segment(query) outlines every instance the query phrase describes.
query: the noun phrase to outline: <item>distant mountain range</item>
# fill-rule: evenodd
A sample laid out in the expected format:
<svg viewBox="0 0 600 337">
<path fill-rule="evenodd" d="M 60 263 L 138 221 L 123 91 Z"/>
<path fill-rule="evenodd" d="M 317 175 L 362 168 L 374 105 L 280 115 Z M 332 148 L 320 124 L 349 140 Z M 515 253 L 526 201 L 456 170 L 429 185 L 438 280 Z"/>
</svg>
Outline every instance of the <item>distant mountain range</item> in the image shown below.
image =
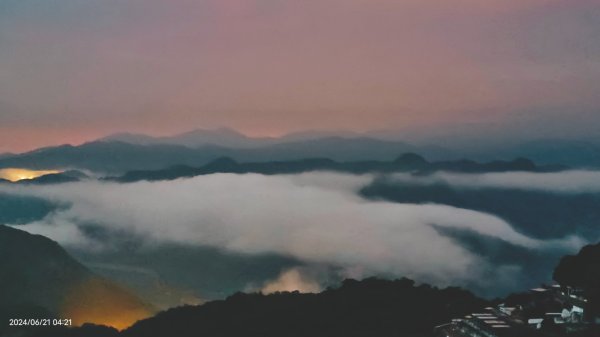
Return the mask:
<svg viewBox="0 0 600 337">
<path fill-rule="evenodd" d="M 414 179 L 399 181 L 385 177 L 377 178 L 359 191 L 360 195 L 368 199 L 377 200 L 384 200 L 404 204 L 439 204 L 478 211 L 498 216 L 511 224 L 516 230 L 529 236 L 544 239 L 557 239 L 572 235 L 580 235 L 587 238 L 593 238 L 598 237 L 598 224 L 600 220 L 600 193 L 586 190 L 575 193 L 559 193 L 514 187 L 503 187 L 483 186 L 476 188 L 466 188 L 454 185 L 443 180 L 430 183 L 423 183 L 416 175 Z"/>
<path fill-rule="evenodd" d="M 526 157 L 540 164 L 561 164 L 574 167 L 589 168 L 600 168 L 600 143 L 595 141 L 581 140 L 541 139 L 543 140 L 529 141 L 520 143 L 513 145 L 504 145 L 491 147 L 487 150 L 471 151 L 464 152 L 467 156 L 481 160 L 490 160 L 505 159 L 517 157 Z"/>
<path fill-rule="evenodd" d="M 449 145 L 443 142 L 444 146 L 436 146 L 411 145 L 414 152 L 422 153 L 433 159 L 457 159 L 461 157 L 468 157 L 478 160 L 494 160 L 501 159 L 506 160 L 517 157 L 526 157 L 542 164 L 558 164 L 588 167 L 600 167 L 600 142 L 596 139 L 579 140 L 575 139 L 540 139 L 535 140 L 489 144 L 485 142 L 477 146 L 473 140 L 466 149 L 457 144 Z M 279 137 L 263 138 L 255 138 L 249 137 L 229 128 L 223 128 L 214 130 L 205 130 L 201 129 L 167 137 L 154 137 L 141 134 L 120 133 L 106 137 L 101 141 L 117 141 L 141 145 L 169 144 L 186 146 L 196 148 L 209 145 L 240 149 L 257 148 L 279 144 L 312 141 L 331 138 L 374 140 L 392 143 L 407 142 L 402 137 L 403 132 L 383 131 L 376 131 L 361 133 L 349 131 L 309 131 L 292 133 Z M 408 133 L 405 139 L 412 139 Z M 354 158 L 355 160 L 368 158 Z M 428 138 L 422 135 L 422 139 Z M 430 143 L 435 144 L 436 140 Z"/>
<path fill-rule="evenodd" d="M 208 150 L 198 150 L 176 145 L 157 145 L 149 146 L 115 142 L 93 142 L 77 146 L 65 145 L 56 147 L 44 148 L 29 152 L 0 159 L 0 167 L 12 167 L 33 169 L 48 168 L 63 170 L 68 169 L 90 170 L 96 172 L 120 172 L 134 169 L 147 168 L 160 168 L 178 163 L 196 164 L 205 163 L 215 157 L 220 152 Z"/>
<path fill-rule="evenodd" d="M 241 161 L 283 161 L 317 157 L 343 161 L 366 160 L 389 160 L 407 152 L 419 152 L 431 158 L 439 158 L 442 152 L 435 148 L 419 148 L 400 142 L 390 142 L 365 138 L 352 139 L 340 138 L 324 138 L 322 139 L 276 144 L 263 147 L 238 149 L 209 145 L 197 148 L 168 144 L 144 145 L 116 142 L 97 141 L 77 146 L 67 145 L 41 149 L 0 159 L 0 168 L 13 167 L 35 169 L 75 169 L 106 173 L 122 173 L 133 170 L 156 170 L 176 165 L 201 166 L 220 157 L 226 156 Z"/>
<path fill-rule="evenodd" d="M 132 170 L 120 175 L 103 178 L 103 180 L 122 182 L 133 182 L 143 180 L 171 180 L 179 178 L 218 173 L 233 173 L 237 174 L 254 173 L 269 175 L 278 174 L 295 174 L 314 171 L 326 171 L 356 174 L 375 173 L 410 172 L 421 174 L 426 174 L 438 171 L 469 173 L 520 171 L 535 172 L 553 172 L 567 169 L 567 167 L 554 165 L 539 166 L 526 158 L 519 158 L 509 161 L 493 161 L 485 163 L 480 163 L 470 160 L 464 160 L 429 162 L 422 156 L 412 153 L 406 153 L 391 161 L 359 161 L 341 162 L 326 158 L 310 158 L 297 160 L 256 162 L 240 163 L 229 157 L 221 157 L 199 167 L 187 165 L 176 165 L 161 169 Z M 74 182 L 89 178 L 85 173 L 75 170 L 70 170 L 65 172 L 43 175 L 36 178 L 21 180 L 13 184 L 34 184 L 38 185 Z M 11 184 L 8 180 L 0 181 L 0 183 Z"/>
<path fill-rule="evenodd" d="M 388 137 L 382 137 L 377 133 L 361 133 L 357 132 L 340 130 L 336 131 L 306 131 L 290 133 L 279 137 L 250 137 L 230 128 L 219 128 L 217 129 L 198 129 L 170 136 L 157 137 L 136 133 L 116 133 L 100 139 L 97 141 L 114 142 L 122 142 L 140 145 L 150 145 L 163 144 L 180 145 L 195 148 L 206 146 L 218 146 L 232 148 L 254 148 L 272 145 L 298 142 L 330 138 L 337 138 L 354 139 L 365 138 L 395 142 L 400 140 Z"/>
<path fill-rule="evenodd" d="M 232 148 L 252 148 L 284 142 L 286 142 L 286 138 L 255 138 L 249 137 L 229 128 L 220 128 L 218 129 L 199 129 L 172 136 L 154 137 L 142 134 L 128 133 L 118 133 L 99 139 L 99 141 L 108 142 L 121 142 L 139 145 L 151 145 L 162 144 L 179 145 L 193 148 L 197 148 L 207 146 L 218 146 Z"/>
<path fill-rule="evenodd" d="M 26 153 L 0 155 L 0 168 L 15 167 L 37 169 L 75 169 L 114 174 L 134 170 L 157 170 L 176 165 L 201 166 L 220 157 L 229 157 L 237 161 L 248 162 L 288 161 L 310 158 L 326 158 L 338 161 L 392 160 L 402 153 L 412 152 L 420 154 L 431 160 L 455 160 L 466 158 L 480 161 L 505 160 L 520 157 L 528 158 L 540 164 L 547 165 L 556 164 L 584 168 L 600 168 L 600 143 L 592 141 L 549 139 L 516 143 L 477 146 L 465 149 L 431 145 L 416 145 L 401 141 L 388 135 L 382 136 L 378 133 L 358 133 L 342 131 L 326 132 L 304 132 L 291 134 L 277 138 L 252 138 L 230 129 L 212 130 L 197 130 L 173 136 L 156 137 L 140 134 L 120 133 L 77 146 L 66 145 L 39 149 Z"/>
<path fill-rule="evenodd" d="M 239 163 L 232 159 L 227 157 L 220 158 L 205 165 L 197 168 L 183 165 L 174 166 L 166 169 L 158 170 L 145 170 L 131 171 L 121 176 L 106 179 L 121 182 L 133 182 L 143 180 L 170 180 L 179 178 L 218 173 L 234 173 L 238 174 L 251 173 L 256 173 L 269 175 L 274 174 L 295 174 L 313 171 L 330 171 L 356 174 L 373 173 L 408 172 L 423 174 L 439 171 L 449 171 L 467 173 L 516 171 L 545 172 L 564 169 L 563 167 L 551 166 L 538 166 L 529 160 L 521 158 L 510 161 L 495 161 L 487 163 L 479 163 L 467 160 L 451 161 L 429 162 L 424 158 L 416 154 L 409 153 L 401 156 L 392 161 L 373 161 L 339 162 L 330 159 L 322 158 L 308 159 L 289 161 L 280 161 L 245 163 Z"/>
</svg>

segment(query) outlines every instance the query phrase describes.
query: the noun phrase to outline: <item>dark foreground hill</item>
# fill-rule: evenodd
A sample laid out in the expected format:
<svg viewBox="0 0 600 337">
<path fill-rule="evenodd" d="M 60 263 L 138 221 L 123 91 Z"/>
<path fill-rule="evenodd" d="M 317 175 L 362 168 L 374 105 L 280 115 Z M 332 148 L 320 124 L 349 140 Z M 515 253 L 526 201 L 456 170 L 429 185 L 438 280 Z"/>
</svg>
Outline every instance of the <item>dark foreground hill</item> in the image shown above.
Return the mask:
<svg viewBox="0 0 600 337">
<path fill-rule="evenodd" d="M 456 288 L 440 289 L 426 285 L 417 285 L 409 279 L 389 281 L 372 278 L 361 281 L 345 280 L 339 288 L 331 288 L 319 294 L 277 293 L 271 295 L 238 293 L 224 300 L 214 301 L 198 306 L 188 306 L 171 309 L 155 316 L 138 322 L 124 331 L 102 326 L 88 325 L 77 328 L 58 327 L 41 329 L 27 336 L 42 337 L 177 337 L 208 336 L 220 337 L 239 336 L 276 337 L 325 336 L 329 337 L 344 336 L 396 336 L 419 337 L 432 336 L 433 327 L 472 312 L 477 312 L 493 303 L 478 298 L 467 291 Z M 600 284 L 597 270 L 600 263 L 600 245 L 585 247 L 578 255 L 565 257 L 556 269 L 555 278 L 561 285 L 584 289 L 586 297 L 594 294 Z M 551 333 L 547 336 L 598 336 L 597 326 L 585 326 L 584 330 L 579 330 L 572 334 L 561 333 Z M 506 303 L 523 304 L 522 296 L 516 295 L 508 298 Z M 595 305 L 596 298 L 589 297 L 591 305 Z M 121 308 L 119 303 L 114 309 Z"/>
<path fill-rule="evenodd" d="M 554 272 L 554 279 L 562 285 L 568 286 L 581 289 L 583 293 L 582 295 L 589 299 L 589 306 L 593 315 L 600 315 L 600 244 L 589 245 L 582 248 L 578 254 L 574 255 L 570 255 L 563 257 Z"/>
<path fill-rule="evenodd" d="M 221 301 L 215 301 L 199 306 L 189 306 L 172 309 L 140 322 L 120 333 L 100 327 L 86 327 L 81 329 L 45 331 L 44 336 L 101 337 L 163 337 L 172 336 L 183 337 L 202 336 L 223 337 L 254 336 L 259 337 L 309 336 L 313 337 L 394 336 L 418 337 L 431 335 L 433 327 L 454 317 L 460 316 L 489 304 L 466 291 L 456 288 L 437 289 L 426 285 L 417 285 L 409 279 L 390 281 L 367 279 L 363 281 L 347 280 L 338 289 L 330 289 L 318 294 L 280 293 L 268 295 L 239 293 Z"/>
<path fill-rule="evenodd" d="M 93 322 L 123 327 L 151 314 L 151 309 L 140 301 L 137 297 L 110 282 L 95 275 L 70 256 L 57 243 L 42 236 L 34 235 L 9 227 L 0 225 L 0 320 L 0 336 L 19 336 L 25 329 L 7 326 L 8 320 L 16 318 L 71 318 L 74 323 Z"/>
</svg>

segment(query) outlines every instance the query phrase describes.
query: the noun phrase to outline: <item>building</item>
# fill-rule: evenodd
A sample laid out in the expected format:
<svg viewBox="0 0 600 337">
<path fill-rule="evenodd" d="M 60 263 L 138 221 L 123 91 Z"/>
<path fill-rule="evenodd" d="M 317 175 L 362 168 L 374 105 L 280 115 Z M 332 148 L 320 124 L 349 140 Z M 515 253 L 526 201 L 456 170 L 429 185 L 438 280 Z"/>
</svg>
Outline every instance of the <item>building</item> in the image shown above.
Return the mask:
<svg viewBox="0 0 600 337">
<path fill-rule="evenodd" d="M 553 285 L 531 289 L 529 293 L 521 294 L 511 297 L 509 305 L 501 304 L 496 307 L 489 307 L 477 313 L 473 313 L 462 318 L 455 319 L 448 323 L 435 327 L 434 332 L 434 337 L 526 337 L 547 336 L 578 331 L 585 331 L 591 324 L 595 324 L 596 320 L 586 316 L 586 309 L 588 305 L 588 301 L 578 289 Z"/>
</svg>

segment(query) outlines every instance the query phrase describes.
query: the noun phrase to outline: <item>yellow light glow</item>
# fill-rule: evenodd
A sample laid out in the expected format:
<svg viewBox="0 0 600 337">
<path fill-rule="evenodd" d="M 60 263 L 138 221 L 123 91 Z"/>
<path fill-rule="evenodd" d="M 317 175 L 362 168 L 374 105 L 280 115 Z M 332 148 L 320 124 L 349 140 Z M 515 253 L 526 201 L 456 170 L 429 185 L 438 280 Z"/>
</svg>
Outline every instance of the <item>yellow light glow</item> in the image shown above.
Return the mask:
<svg viewBox="0 0 600 337">
<path fill-rule="evenodd" d="M 34 179 L 44 175 L 61 173 L 63 171 L 53 170 L 33 170 L 17 168 L 6 168 L 4 169 L 0 169 L 0 179 L 8 180 L 12 182 L 16 182 L 22 180 L 30 179 Z"/>
<path fill-rule="evenodd" d="M 61 312 L 61 317 L 71 319 L 74 326 L 80 326 L 85 323 L 90 323 L 109 326 L 122 330 L 130 326 L 139 320 L 147 318 L 153 315 L 155 310 L 130 293 L 126 290 L 107 281 L 96 277 L 92 277 L 73 287 L 69 293 L 65 298 Z"/>
</svg>

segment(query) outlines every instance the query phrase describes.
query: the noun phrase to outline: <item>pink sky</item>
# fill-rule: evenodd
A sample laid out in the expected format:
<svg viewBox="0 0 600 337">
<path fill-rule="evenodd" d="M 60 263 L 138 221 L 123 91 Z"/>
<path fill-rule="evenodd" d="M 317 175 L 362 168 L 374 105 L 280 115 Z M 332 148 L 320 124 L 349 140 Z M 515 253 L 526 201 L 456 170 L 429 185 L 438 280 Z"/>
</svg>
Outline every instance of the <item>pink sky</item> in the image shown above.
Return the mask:
<svg viewBox="0 0 600 337">
<path fill-rule="evenodd" d="M 591 112 L 600 110 L 600 2 L 589 0 L 440 0 L 436 1 L 406 0 L 208 0 L 198 1 L 118 0 L 60 1 L 42 4 L 34 0 L 8 1 L 0 7 L 0 151 L 21 151 L 50 144 L 77 143 L 118 131 L 170 134 L 196 128 L 230 127 L 252 135 L 276 135 L 305 129 L 344 129 L 362 131 L 377 129 L 402 129 L 462 122 L 503 123 L 525 114 L 533 114 L 532 123 L 561 111 L 591 119 L 578 121 L 583 125 L 600 124 Z"/>
</svg>

